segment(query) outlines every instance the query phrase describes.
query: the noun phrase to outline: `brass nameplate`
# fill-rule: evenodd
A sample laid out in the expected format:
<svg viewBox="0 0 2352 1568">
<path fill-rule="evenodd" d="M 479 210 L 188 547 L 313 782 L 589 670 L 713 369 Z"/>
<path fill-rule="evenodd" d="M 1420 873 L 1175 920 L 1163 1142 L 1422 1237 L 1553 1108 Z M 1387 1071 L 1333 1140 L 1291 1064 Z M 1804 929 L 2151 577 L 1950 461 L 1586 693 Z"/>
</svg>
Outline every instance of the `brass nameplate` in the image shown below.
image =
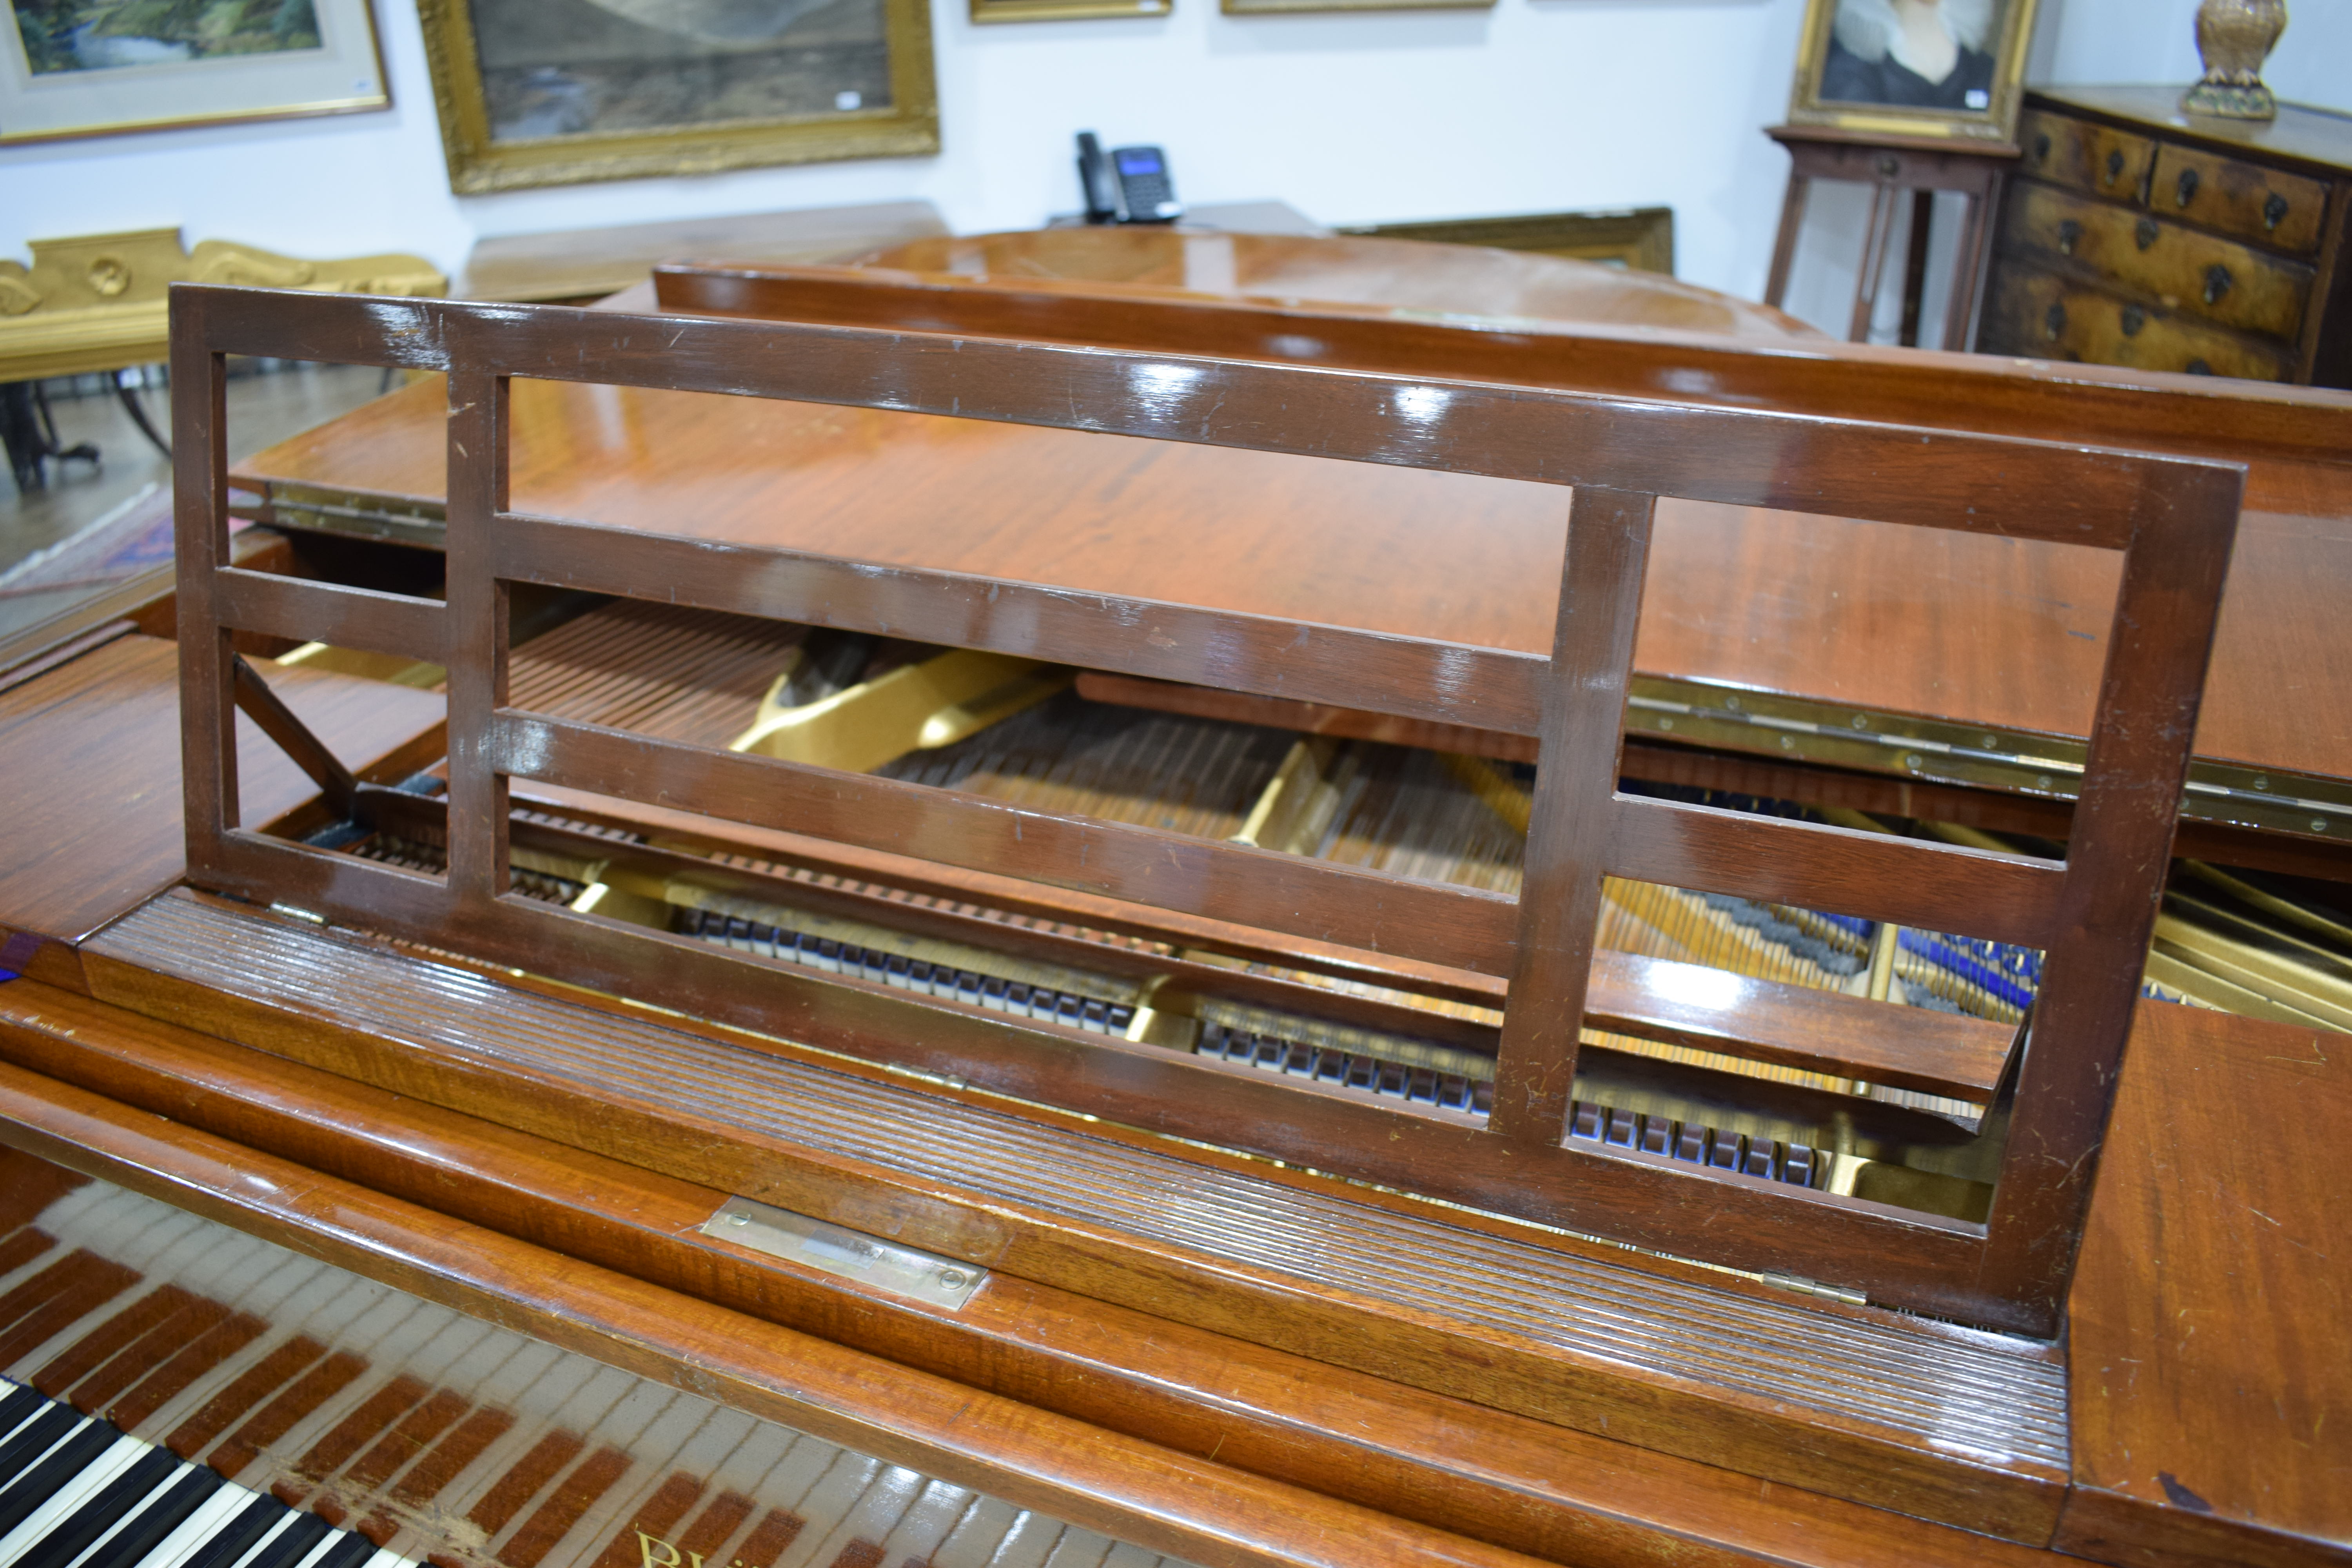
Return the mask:
<svg viewBox="0 0 2352 1568">
<path fill-rule="evenodd" d="M 700 1228 L 706 1236 L 930 1305 L 959 1310 L 986 1278 L 986 1269 L 791 1211 L 735 1196 L 723 1205 Z"/>
</svg>

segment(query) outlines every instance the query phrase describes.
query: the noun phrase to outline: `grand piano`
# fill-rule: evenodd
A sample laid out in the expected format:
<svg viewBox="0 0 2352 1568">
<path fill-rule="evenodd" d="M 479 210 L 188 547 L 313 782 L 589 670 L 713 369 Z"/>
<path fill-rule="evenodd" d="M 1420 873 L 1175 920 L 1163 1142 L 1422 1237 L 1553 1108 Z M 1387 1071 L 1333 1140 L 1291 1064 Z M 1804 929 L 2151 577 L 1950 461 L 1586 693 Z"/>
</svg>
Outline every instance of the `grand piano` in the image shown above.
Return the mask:
<svg viewBox="0 0 2352 1568">
<path fill-rule="evenodd" d="M 2318 1154 L 2342 1125 L 2347 662 L 2328 609 L 2352 543 L 2343 395 L 1828 345 L 1780 317 L 1664 281 L 1402 243 L 1078 231 L 915 244 L 845 269 L 683 266 L 596 312 L 380 306 L 215 290 L 181 300 L 181 591 L 132 623 L 93 626 L 0 678 L 21 814 L 6 857 L 0 1119 L 11 1167 L 11 1373 L 409 1556 L 476 1563 L 1078 1561 L 1116 1539 L 1195 1562 L 2343 1561 L 2346 1237 Z M 227 351 L 446 370 L 227 472 L 198 385 Z M 247 1307 L 252 1281 L 310 1268 L 343 1315 Z M 363 1326 L 387 1289 L 432 1329 Z M 592 1420 L 541 1375 L 614 1391 Z M 156 782 L 185 761 L 184 821 Z"/>
</svg>

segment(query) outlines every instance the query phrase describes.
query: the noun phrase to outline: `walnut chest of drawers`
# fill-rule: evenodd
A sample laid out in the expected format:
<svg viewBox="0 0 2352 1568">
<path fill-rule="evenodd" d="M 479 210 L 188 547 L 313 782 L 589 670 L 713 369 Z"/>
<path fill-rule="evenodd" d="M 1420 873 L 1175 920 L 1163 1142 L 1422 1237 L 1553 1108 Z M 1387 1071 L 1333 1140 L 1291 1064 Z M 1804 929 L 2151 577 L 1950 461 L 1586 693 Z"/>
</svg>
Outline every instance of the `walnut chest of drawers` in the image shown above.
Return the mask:
<svg viewBox="0 0 2352 1568">
<path fill-rule="evenodd" d="M 2347 241 L 2347 209 L 2352 209 L 2352 118 L 2284 104 L 2272 123 L 2181 115 L 2177 87 L 2042 89 L 2027 94 L 2017 135 L 2022 156 L 2002 202 L 1978 347 L 1982 352 L 2352 387 L 2352 241 Z"/>
</svg>

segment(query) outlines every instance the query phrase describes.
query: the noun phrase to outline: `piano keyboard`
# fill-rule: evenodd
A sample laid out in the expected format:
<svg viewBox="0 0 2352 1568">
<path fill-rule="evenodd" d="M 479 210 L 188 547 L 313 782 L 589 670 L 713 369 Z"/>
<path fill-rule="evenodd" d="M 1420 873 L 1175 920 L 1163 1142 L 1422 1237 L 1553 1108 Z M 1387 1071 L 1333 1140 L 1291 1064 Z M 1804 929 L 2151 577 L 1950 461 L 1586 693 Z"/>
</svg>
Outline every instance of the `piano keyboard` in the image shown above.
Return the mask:
<svg viewBox="0 0 2352 1568">
<path fill-rule="evenodd" d="M 70 1462 L 28 1477 L 49 1508 L 38 1546 L 27 1547 L 0 1490 L 0 1568 L 390 1568 L 404 1559 L 444 1568 L 1147 1568 L 1181 1563 L 538 1342 L 115 1187 L 95 1181 L 68 1191 L 0 1241 L 0 1368 L 48 1412 L 20 1418 L 81 1434 Z M 116 1512 L 151 1500 L 121 1531 L 80 1543 L 47 1533 L 83 1515 L 61 1488 L 67 1470 L 79 1478 L 76 1496 Z M 211 1474 L 225 1479 L 169 1533 L 131 1555 L 157 1522 L 157 1488 L 178 1508 Z"/>
<path fill-rule="evenodd" d="M 226 1481 L 216 1473 L 11 1381 L 0 1382 L 0 1568 L 405 1568 L 405 1563 L 356 1531 L 336 1529 L 324 1518 Z"/>
</svg>

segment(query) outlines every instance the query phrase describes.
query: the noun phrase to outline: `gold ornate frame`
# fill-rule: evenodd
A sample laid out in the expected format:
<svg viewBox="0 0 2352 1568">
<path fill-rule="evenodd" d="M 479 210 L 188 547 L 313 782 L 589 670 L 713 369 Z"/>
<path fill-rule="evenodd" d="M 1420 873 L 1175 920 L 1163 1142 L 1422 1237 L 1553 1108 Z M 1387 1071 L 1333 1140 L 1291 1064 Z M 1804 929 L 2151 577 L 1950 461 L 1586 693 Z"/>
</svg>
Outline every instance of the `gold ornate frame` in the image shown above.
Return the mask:
<svg viewBox="0 0 2352 1568">
<path fill-rule="evenodd" d="M 1164 18 L 1172 13 L 1174 0 L 969 0 L 969 19 L 977 24 L 987 24 L 1083 19 Z"/>
<path fill-rule="evenodd" d="M 1998 31 L 1990 41 L 1994 69 L 1990 105 L 1983 110 L 1948 110 L 1822 100 L 1820 90 L 1839 0 L 1809 0 L 1796 65 L 1789 120 L 1790 124 L 1830 126 L 1866 134 L 2005 143 L 2013 139 L 2020 106 L 2024 63 L 2040 0 L 1998 0 L 2002 8 Z"/>
<path fill-rule="evenodd" d="M 923 0 L 882 0 L 892 98 L 888 108 L 806 118 L 711 123 L 654 131 L 574 134 L 494 145 L 469 5 L 466 0 L 418 0 L 451 186 L 459 195 L 595 181 L 700 174 L 743 167 L 936 153 L 940 145 L 929 8 Z"/>
<path fill-rule="evenodd" d="M 33 77 L 11 5 L 0 5 L 0 147 L 116 134 L 388 109 L 392 102 L 372 0 L 317 0 L 323 41 L 315 61 L 271 53 Z M 68 123 L 26 110 L 40 97 L 67 102 L 79 95 L 90 100 L 88 120 Z M 137 107 L 126 110 L 110 100 L 127 96 Z"/>
</svg>

